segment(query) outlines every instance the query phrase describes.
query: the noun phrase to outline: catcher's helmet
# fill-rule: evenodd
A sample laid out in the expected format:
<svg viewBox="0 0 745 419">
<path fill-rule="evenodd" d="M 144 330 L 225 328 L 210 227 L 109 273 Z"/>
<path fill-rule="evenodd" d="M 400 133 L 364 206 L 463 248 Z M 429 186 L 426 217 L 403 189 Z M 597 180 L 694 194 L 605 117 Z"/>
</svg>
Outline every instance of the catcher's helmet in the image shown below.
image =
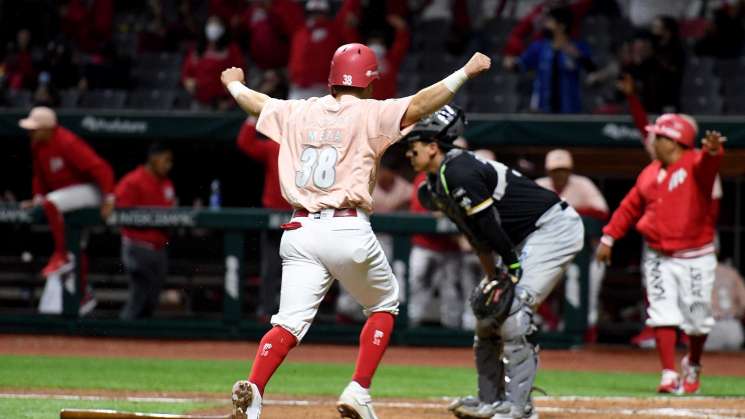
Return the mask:
<svg viewBox="0 0 745 419">
<path fill-rule="evenodd" d="M 670 139 L 688 148 L 694 148 L 696 137 L 698 130 L 697 124 L 693 118 L 684 114 L 677 114 L 669 113 L 664 114 L 657 118 L 654 124 L 646 126 L 647 131 Z"/>
<path fill-rule="evenodd" d="M 466 122 L 465 113 L 459 107 L 452 105 L 445 105 L 437 111 L 425 117 L 415 124 L 413 128 L 406 136 L 403 140 L 410 143 L 418 141 L 429 142 L 436 142 L 445 148 L 454 148 L 453 142 L 463 134 Z"/>
<path fill-rule="evenodd" d="M 375 79 L 379 77 L 377 58 L 372 50 L 365 45 L 357 43 L 349 43 L 341 46 L 337 49 L 332 58 L 328 82 L 329 86 L 350 86 L 362 88 L 366 88 Z"/>
</svg>

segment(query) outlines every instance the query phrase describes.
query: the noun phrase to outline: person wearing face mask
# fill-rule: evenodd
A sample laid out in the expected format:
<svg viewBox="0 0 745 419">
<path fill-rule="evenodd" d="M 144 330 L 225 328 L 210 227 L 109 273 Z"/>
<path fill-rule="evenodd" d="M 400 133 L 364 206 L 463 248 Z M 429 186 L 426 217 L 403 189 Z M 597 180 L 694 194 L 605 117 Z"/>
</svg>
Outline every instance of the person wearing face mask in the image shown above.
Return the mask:
<svg viewBox="0 0 745 419">
<path fill-rule="evenodd" d="M 210 16 L 206 23 L 203 36 L 195 49 L 188 52 L 182 68 L 182 82 L 185 89 L 192 94 L 200 107 L 225 109 L 231 104 L 230 97 L 223 87 L 219 80 L 222 69 L 226 67 L 244 67 L 244 59 L 237 45 L 229 41 L 224 23 L 218 16 Z"/>
<path fill-rule="evenodd" d="M 301 99 L 324 96 L 328 92 L 327 78 L 330 67 L 330 61 L 337 47 L 345 43 L 357 42 L 359 37 L 355 28 L 361 5 L 360 0 L 345 0 L 334 18 L 330 16 L 330 6 L 328 0 L 308 0 L 305 5 L 306 21 L 304 25 L 294 33 L 290 48 L 289 69 L 290 88 L 289 99 Z"/>
<path fill-rule="evenodd" d="M 390 49 L 387 48 L 383 36 L 375 36 L 368 38 L 367 44 L 375 53 L 379 63 L 380 79 L 376 81 L 376 86 L 373 95 L 375 99 L 382 100 L 396 97 L 397 91 L 397 78 L 400 66 L 408 50 L 410 42 L 410 34 L 406 21 L 398 15 L 389 15 L 387 18 L 388 23 L 395 29 L 395 37 Z"/>
<path fill-rule="evenodd" d="M 558 8 L 550 11 L 544 23 L 543 39 L 533 42 L 519 58 L 509 56 L 505 57 L 503 64 L 506 69 L 518 69 L 522 71 L 536 70 L 533 93 L 530 102 L 530 109 L 548 113 L 579 113 L 582 109 L 580 90 L 580 70 L 593 71 L 595 66 L 590 57 L 590 50 L 586 43 L 571 38 L 569 33 L 573 20 L 573 16 L 569 8 Z"/>
</svg>

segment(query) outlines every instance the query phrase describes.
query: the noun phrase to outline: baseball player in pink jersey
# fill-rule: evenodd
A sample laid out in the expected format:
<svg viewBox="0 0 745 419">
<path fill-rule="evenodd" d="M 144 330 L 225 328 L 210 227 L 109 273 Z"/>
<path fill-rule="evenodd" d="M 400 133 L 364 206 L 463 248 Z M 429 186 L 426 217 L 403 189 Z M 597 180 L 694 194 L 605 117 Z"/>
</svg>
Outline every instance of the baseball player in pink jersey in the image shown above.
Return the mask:
<svg viewBox="0 0 745 419">
<path fill-rule="evenodd" d="M 233 390 L 234 417 L 254 419 L 260 417 L 263 392 L 267 383 L 287 354 L 306 334 L 322 300 L 335 278 L 364 308 L 368 318 L 360 334 L 360 347 L 353 378 L 340 397 L 336 407 L 342 417 L 368 419 L 376 418 L 369 393 L 372 378 L 388 344 L 398 309 L 398 285 L 390 266 L 371 228 L 368 217 L 372 208 L 371 192 L 375 184 L 379 159 L 388 147 L 400 139 L 414 123 L 448 103 L 467 80 L 489 69 L 492 61 L 486 56 L 478 52 L 460 69 L 441 81 L 405 98 L 380 101 L 371 99 L 374 80 L 378 77 L 378 65 L 374 52 L 362 44 L 349 44 L 339 47 L 332 58 L 329 77 L 330 95 L 302 100 L 279 100 L 245 87 L 243 70 L 231 67 L 222 73 L 221 80 L 244 111 L 258 117 L 257 130 L 280 143 L 279 166 L 282 195 L 295 209 L 291 222 L 283 225 L 284 233 L 280 247 L 283 269 L 279 312 L 270 319 L 273 327 L 261 340 L 249 378 L 235 383 Z"/>
</svg>

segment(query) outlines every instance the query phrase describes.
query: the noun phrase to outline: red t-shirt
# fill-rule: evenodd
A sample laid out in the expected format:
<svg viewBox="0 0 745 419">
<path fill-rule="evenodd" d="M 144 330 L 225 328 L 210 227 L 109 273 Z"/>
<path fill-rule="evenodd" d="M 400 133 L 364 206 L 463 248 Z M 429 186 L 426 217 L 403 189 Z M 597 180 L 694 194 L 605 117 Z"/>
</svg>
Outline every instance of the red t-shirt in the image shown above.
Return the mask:
<svg viewBox="0 0 745 419">
<path fill-rule="evenodd" d="M 411 244 L 418 246 L 434 251 L 441 252 L 456 252 L 461 250 L 453 237 L 445 235 L 427 234 L 415 234 L 411 236 Z M 413 185 L 414 186 L 410 203 L 410 211 L 414 213 L 429 213 L 430 211 L 422 206 L 418 198 L 418 188 L 426 179 L 426 173 L 419 173 L 414 180 Z"/>
<path fill-rule="evenodd" d="M 143 166 L 139 167 L 125 175 L 118 184 L 116 188 L 116 206 L 120 208 L 133 207 L 175 207 L 175 194 L 173 185 L 170 179 L 157 177 Z M 148 243 L 157 249 L 163 248 L 168 244 L 169 236 L 165 230 L 153 228 L 121 228 L 122 235 L 136 241 Z"/>
<path fill-rule="evenodd" d="M 32 153 L 33 177 L 32 182 L 34 195 L 42 195 L 55 190 L 78 184 L 96 183 L 104 195 L 112 193 L 114 188 L 114 174 L 109 164 L 95 153 L 91 147 L 73 133 L 59 125 L 55 130 L 51 139 L 42 142 L 32 143 L 31 149 Z"/>
<path fill-rule="evenodd" d="M 617 239 L 622 237 L 633 224 L 651 248 L 667 254 L 672 254 L 700 248 L 713 243 L 715 226 L 710 217 L 712 201 L 712 187 L 721 163 L 723 151 L 714 156 L 700 150 L 686 150 L 678 161 L 663 169 L 660 161 L 656 160 L 649 164 L 638 177 L 635 185 L 622 201 L 619 207 L 613 214 L 609 224 L 604 227 L 603 233 Z"/>
<path fill-rule="evenodd" d="M 279 179 L 278 159 L 280 144 L 269 139 L 258 139 L 254 119 L 249 117 L 243 125 L 239 133 L 237 144 L 238 148 L 253 159 L 262 163 L 265 169 L 264 176 L 264 183 L 262 199 L 262 204 L 264 208 L 283 210 L 291 210 L 292 206 L 282 197 Z"/>
<path fill-rule="evenodd" d="M 200 56 L 196 49 L 189 51 L 182 67 L 182 81 L 189 78 L 196 79 L 196 89 L 194 97 L 200 102 L 211 104 L 214 100 L 219 98 L 228 97 L 228 94 L 221 81 L 220 77 L 223 70 L 230 67 L 244 68 L 244 61 L 239 48 L 236 44 L 231 44 L 222 51 L 207 49 Z"/>
<path fill-rule="evenodd" d="M 320 18 L 303 26 L 294 33 L 290 47 L 289 74 L 290 81 L 294 84 L 301 87 L 309 87 L 316 84 L 326 84 L 328 80 L 331 60 L 336 49 L 343 44 L 357 41 L 358 36 L 357 31 L 346 25 L 346 19 L 351 15 L 357 14 L 360 8 L 360 0 L 346 0 L 334 19 Z"/>
<path fill-rule="evenodd" d="M 243 24 L 247 30 L 250 43 L 250 52 L 253 60 L 259 68 L 270 69 L 287 66 L 289 58 L 289 45 L 294 33 L 304 25 L 304 12 L 299 4 L 291 0 L 274 0 L 268 8 L 260 4 L 252 4 L 242 16 Z"/>
</svg>

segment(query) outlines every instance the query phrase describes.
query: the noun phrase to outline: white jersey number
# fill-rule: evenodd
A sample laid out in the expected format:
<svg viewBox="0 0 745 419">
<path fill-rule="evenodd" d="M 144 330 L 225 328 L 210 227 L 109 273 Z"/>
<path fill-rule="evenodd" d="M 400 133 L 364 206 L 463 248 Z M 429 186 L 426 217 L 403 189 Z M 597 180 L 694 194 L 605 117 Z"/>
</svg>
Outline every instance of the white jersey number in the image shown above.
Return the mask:
<svg viewBox="0 0 745 419">
<path fill-rule="evenodd" d="M 313 184 L 320 189 L 326 189 L 333 185 L 336 177 L 335 166 L 338 159 L 338 151 L 333 147 L 327 146 L 319 149 L 311 147 L 305 149 L 300 156 L 301 170 L 296 172 L 296 186 L 300 188 L 306 187 L 311 178 L 313 178 Z"/>
</svg>

